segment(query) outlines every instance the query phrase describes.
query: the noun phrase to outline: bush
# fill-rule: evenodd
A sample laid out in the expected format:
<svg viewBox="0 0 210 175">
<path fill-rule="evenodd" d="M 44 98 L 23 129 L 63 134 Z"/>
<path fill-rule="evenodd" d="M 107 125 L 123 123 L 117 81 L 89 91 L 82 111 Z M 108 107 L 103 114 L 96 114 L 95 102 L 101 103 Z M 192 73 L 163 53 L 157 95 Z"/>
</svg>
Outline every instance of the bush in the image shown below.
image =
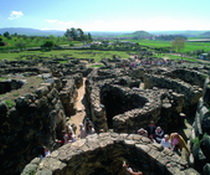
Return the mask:
<svg viewBox="0 0 210 175">
<path fill-rule="evenodd" d="M 42 46 L 41 44 L 41 48 L 44 50 L 49 51 L 53 49 L 54 46 L 55 48 L 55 45 L 53 41 L 46 41 Z"/>
</svg>

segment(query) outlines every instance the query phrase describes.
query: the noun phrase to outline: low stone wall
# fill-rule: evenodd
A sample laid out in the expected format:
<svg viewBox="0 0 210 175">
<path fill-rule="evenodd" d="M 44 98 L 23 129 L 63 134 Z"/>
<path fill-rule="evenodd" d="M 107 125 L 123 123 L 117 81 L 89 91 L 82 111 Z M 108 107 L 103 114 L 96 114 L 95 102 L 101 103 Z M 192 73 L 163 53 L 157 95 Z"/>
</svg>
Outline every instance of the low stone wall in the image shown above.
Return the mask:
<svg viewBox="0 0 210 175">
<path fill-rule="evenodd" d="M 21 88 L 24 84 L 24 81 L 22 80 L 9 79 L 1 81 L 0 82 L 0 94 L 3 94 L 11 91 L 14 90 Z"/>
<path fill-rule="evenodd" d="M 200 87 L 203 87 L 204 82 L 207 77 L 207 75 L 201 72 L 195 71 L 197 70 L 181 69 L 176 69 L 174 70 L 169 72 L 165 74 L 164 75 L 169 77 L 179 79 L 192 85 L 196 85 Z"/>
<path fill-rule="evenodd" d="M 189 106 L 197 104 L 197 103 L 199 99 L 202 95 L 202 90 L 200 87 L 196 86 L 192 86 L 191 84 L 181 81 L 180 82 L 177 78 L 176 80 L 168 78 L 164 76 L 160 76 L 151 74 L 145 74 L 144 77 L 144 84 L 146 89 L 149 88 L 155 87 L 162 88 L 171 89 L 176 92 L 182 94 L 184 94 L 185 98 L 185 106 Z"/>
<path fill-rule="evenodd" d="M 108 128 L 110 129 L 114 129 L 115 132 L 122 132 L 135 133 L 141 127 L 147 126 L 150 120 L 153 120 L 163 127 L 165 130 L 169 131 L 173 128 L 177 128 L 183 124 L 184 118 L 180 115 L 186 106 L 186 96 L 175 88 L 176 85 L 182 86 L 174 80 L 174 90 L 172 90 L 171 85 L 166 83 L 167 86 L 162 89 L 156 87 L 151 83 L 150 89 L 140 89 L 139 86 L 141 82 L 141 79 L 135 79 L 127 76 L 127 70 L 119 69 L 113 70 L 99 69 L 92 72 L 88 77 L 86 83 L 86 92 L 88 99 L 90 110 L 90 117 L 96 126 L 96 130 L 104 129 L 106 132 Z M 198 92 L 189 84 L 189 88 L 186 87 L 185 92 L 188 93 L 189 101 L 192 100 L 196 101 L 202 92 Z M 152 82 L 153 74 L 152 73 L 151 78 L 147 81 Z M 145 77 L 150 75 L 144 73 Z M 149 86 L 146 82 L 146 88 Z M 164 76 L 164 80 L 166 81 Z"/>
<path fill-rule="evenodd" d="M 187 168 L 187 162 L 183 161 L 179 156 L 168 149 L 164 149 L 158 144 L 152 143 L 148 138 L 138 135 L 134 135 L 111 133 L 102 133 L 98 135 L 97 134 L 91 135 L 84 139 L 79 140 L 74 143 L 70 144 L 70 143 L 63 146 L 57 150 L 51 153 L 51 155 L 47 157 L 40 161 L 38 158 L 34 159 L 31 163 L 27 165 L 21 175 L 33 174 L 64 175 L 83 175 L 104 174 L 116 175 L 114 174 L 122 175 L 126 173 L 126 171 L 122 166 L 123 161 L 128 162 L 132 168 L 137 169 L 141 171 L 145 174 L 168 175 L 188 175 L 193 174 L 197 175 L 198 173 L 194 170 L 190 168 Z"/>
</svg>

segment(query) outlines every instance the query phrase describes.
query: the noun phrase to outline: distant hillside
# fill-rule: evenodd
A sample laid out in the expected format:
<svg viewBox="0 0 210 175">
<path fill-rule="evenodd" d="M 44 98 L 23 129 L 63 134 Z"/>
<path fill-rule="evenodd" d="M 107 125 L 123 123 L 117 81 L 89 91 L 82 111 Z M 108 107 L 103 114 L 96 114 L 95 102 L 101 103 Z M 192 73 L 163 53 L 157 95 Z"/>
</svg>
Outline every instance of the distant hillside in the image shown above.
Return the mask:
<svg viewBox="0 0 210 175">
<path fill-rule="evenodd" d="M 62 36 L 64 33 L 64 31 L 48 30 L 43 30 L 28 28 L 0 28 L 0 34 L 2 34 L 6 32 L 10 32 L 8 33 L 12 34 L 16 33 L 20 35 L 37 36 L 50 36 L 48 35 Z"/>
<path fill-rule="evenodd" d="M 199 36 L 206 37 L 210 37 L 210 31 L 208 31 L 203 33 Z"/>
<path fill-rule="evenodd" d="M 118 37 L 123 38 L 124 37 L 125 39 L 129 39 L 127 38 L 132 39 L 150 39 L 155 35 L 150 34 L 149 32 L 143 31 L 135 31 L 135 32 L 127 34 L 125 34 Z"/>
<path fill-rule="evenodd" d="M 155 31 L 149 32 L 155 35 L 181 35 L 187 37 L 197 37 L 201 35 L 203 33 L 207 31 L 194 31 L 188 30 L 186 31 Z"/>
</svg>

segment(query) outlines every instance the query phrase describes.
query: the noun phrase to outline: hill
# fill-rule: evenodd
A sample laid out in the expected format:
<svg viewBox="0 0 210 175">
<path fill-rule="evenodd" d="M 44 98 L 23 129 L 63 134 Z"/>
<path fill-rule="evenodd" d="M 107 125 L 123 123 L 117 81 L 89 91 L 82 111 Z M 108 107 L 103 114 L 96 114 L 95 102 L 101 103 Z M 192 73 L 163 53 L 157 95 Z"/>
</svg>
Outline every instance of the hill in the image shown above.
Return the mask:
<svg viewBox="0 0 210 175">
<path fill-rule="evenodd" d="M 181 35 L 187 37 L 197 37 L 201 35 L 203 33 L 207 31 L 197 31 L 187 30 L 185 31 L 151 31 L 150 33 L 154 34 L 155 35 Z"/>
<path fill-rule="evenodd" d="M 149 32 L 143 31 L 135 31 L 135 32 L 122 35 L 118 36 L 119 38 L 126 39 L 152 39 L 154 35 L 150 34 Z"/>
<path fill-rule="evenodd" d="M 203 33 L 199 36 L 206 37 L 210 37 L 210 31 L 208 31 Z"/>
<path fill-rule="evenodd" d="M 64 33 L 64 31 L 48 30 L 43 30 L 28 28 L 0 28 L 0 34 L 2 34 L 6 32 L 9 32 L 10 34 L 14 34 L 16 33 L 20 35 L 37 36 L 50 36 L 48 35 L 62 36 Z"/>
</svg>

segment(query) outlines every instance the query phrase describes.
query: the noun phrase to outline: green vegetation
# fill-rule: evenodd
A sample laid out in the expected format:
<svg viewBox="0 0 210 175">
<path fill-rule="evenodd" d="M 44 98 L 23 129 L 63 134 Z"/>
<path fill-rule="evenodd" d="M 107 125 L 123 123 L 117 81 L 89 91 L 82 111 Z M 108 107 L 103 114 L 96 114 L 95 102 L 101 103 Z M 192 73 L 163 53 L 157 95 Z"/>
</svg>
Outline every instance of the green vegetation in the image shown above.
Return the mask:
<svg viewBox="0 0 210 175">
<path fill-rule="evenodd" d="M 192 62 L 199 62 L 201 61 L 195 58 L 191 58 L 178 56 L 175 55 L 165 54 L 165 57 L 169 59 L 176 60 L 184 60 Z"/>
<path fill-rule="evenodd" d="M 15 102 L 12 100 L 5 100 L 5 105 L 6 103 L 7 107 L 11 108 L 15 106 Z"/>
<path fill-rule="evenodd" d="M 5 77 L 0 77 L 0 82 L 6 79 Z"/>
<path fill-rule="evenodd" d="M 21 94 L 17 93 L 14 93 L 13 96 L 15 97 L 17 97 Z"/>
<path fill-rule="evenodd" d="M 89 67 L 96 68 L 104 67 L 104 65 L 98 64 L 97 64 L 96 65 L 92 65 Z"/>
<path fill-rule="evenodd" d="M 17 53 L 0 53 L 0 60 L 17 60 L 22 57 L 23 60 L 27 58 L 24 56 L 30 56 L 34 58 L 36 58 L 36 56 L 42 57 L 57 58 L 72 57 L 77 58 L 94 59 L 95 61 L 99 61 L 104 58 L 112 58 L 114 54 L 115 55 L 118 57 L 123 58 L 128 58 L 129 56 L 129 54 L 127 52 L 123 51 L 107 51 L 89 50 L 53 50 L 48 52 L 36 51 L 25 51 Z"/>
<path fill-rule="evenodd" d="M 67 29 L 67 30 L 64 35 L 65 35 L 66 38 L 68 38 L 68 40 L 81 41 L 92 41 L 92 37 L 90 33 L 89 32 L 86 36 L 84 33 L 82 29 L 78 28 L 79 29 L 72 28 L 71 29 Z"/>
<path fill-rule="evenodd" d="M 104 58 L 112 58 L 115 56 L 121 58 L 128 58 L 130 54 L 137 54 L 143 51 L 151 51 L 151 53 L 156 53 L 159 58 L 161 53 L 164 53 L 167 58 L 176 60 L 181 59 L 191 61 L 197 61 L 196 59 L 200 54 L 204 53 L 208 54 L 207 58 L 210 58 L 210 43 L 206 42 L 183 42 L 183 36 L 180 40 L 181 42 L 175 42 L 179 40 L 171 41 L 174 37 L 179 35 L 165 35 L 155 36 L 147 32 L 143 31 L 139 31 L 129 34 L 122 35 L 118 35 L 118 39 L 114 40 L 111 42 L 107 40 L 100 40 L 100 42 L 96 42 L 89 44 L 92 40 L 92 37 L 90 33 L 86 34 L 81 29 L 70 28 L 72 29 L 67 29 L 63 37 L 56 37 L 52 35 L 48 36 L 30 36 L 14 34 L 11 35 L 7 32 L 0 36 L 0 59 L 9 60 L 18 60 L 42 58 L 46 57 L 51 58 L 65 58 L 72 57 L 77 58 L 94 59 L 95 61 L 99 61 Z M 82 47 L 85 44 L 88 48 L 90 45 L 89 49 Z M 67 63 L 67 61 L 63 61 L 60 63 Z M 150 40 L 153 39 L 158 39 L 158 36 L 160 40 Z M 161 40 L 171 40 L 169 41 L 159 41 Z M 180 56 L 180 51 L 184 57 Z M 121 36 L 123 40 L 119 39 Z"/>
<path fill-rule="evenodd" d="M 197 137 L 195 137 L 192 141 L 193 144 L 200 145 L 200 139 Z"/>
<path fill-rule="evenodd" d="M 209 52 L 210 50 L 210 42 L 185 42 L 185 48 L 183 50 L 184 54 L 185 53 L 198 50 L 203 50 L 205 52 Z M 137 43 L 139 43 L 139 45 L 152 47 L 154 48 L 158 48 L 171 47 L 171 42 L 169 41 L 164 41 L 148 40 L 140 40 L 142 41 L 136 40 L 129 40 L 129 41 Z"/>
</svg>

